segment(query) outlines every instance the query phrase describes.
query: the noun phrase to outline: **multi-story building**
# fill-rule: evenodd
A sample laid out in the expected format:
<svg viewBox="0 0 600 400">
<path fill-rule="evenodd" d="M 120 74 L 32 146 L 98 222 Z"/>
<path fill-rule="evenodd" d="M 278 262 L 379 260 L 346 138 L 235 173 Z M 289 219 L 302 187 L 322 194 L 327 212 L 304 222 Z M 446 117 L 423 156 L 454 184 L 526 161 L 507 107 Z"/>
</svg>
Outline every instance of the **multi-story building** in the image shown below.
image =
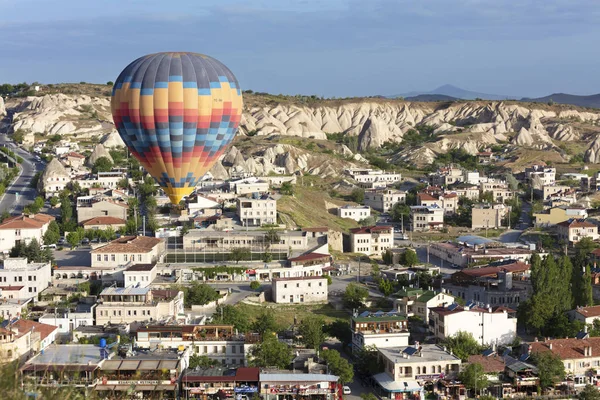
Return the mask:
<svg viewBox="0 0 600 400">
<path fill-rule="evenodd" d="M 430 185 L 437 186 L 442 186 L 446 187 L 456 183 L 465 181 L 463 171 L 462 169 L 450 166 L 439 168 L 437 172 L 428 175 Z"/>
<path fill-rule="evenodd" d="M 371 213 L 371 208 L 368 206 L 359 206 L 345 205 L 337 208 L 337 213 L 338 217 L 352 219 L 358 222 L 366 218 L 370 217 Z"/>
<path fill-rule="evenodd" d="M 38 180 L 37 188 L 39 192 L 45 193 L 45 197 L 49 198 L 57 195 L 67 187 L 71 181 L 70 175 L 57 158 L 53 158 L 46 166 L 46 167 L 40 176 Z"/>
<path fill-rule="evenodd" d="M 547 200 L 548 199 L 552 196 L 559 194 L 563 194 L 567 192 L 570 192 L 572 188 L 570 186 L 560 185 L 544 185 L 542 189 L 543 196 L 543 200 Z"/>
<path fill-rule="evenodd" d="M 375 183 L 382 184 L 382 186 L 388 186 L 401 181 L 401 174 L 392 172 L 388 172 L 380 170 L 364 169 L 349 169 L 345 171 L 358 183 Z"/>
<path fill-rule="evenodd" d="M 380 256 L 388 249 L 392 248 L 394 240 L 393 228 L 390 226 L 366 226 L 368 227 L 354 228 L 350 230 L 350 251 L 354 253 L 362 253 L 367 255 Z"/>
<path fill-rule="evenodd" d="M 239 332 L 231 325 L 147 325 L 138 329 L 136 340 L 137 346 L 144 349 L 154 349 L 158 347 L 169 349 L 177 349 L 181 347 L 191 347 L 193 353 L 218 361 L 221 365 L 234 366 L 243 366 L 247 364 L 247 356 L 251 347 L 261 339 L 258 334 L 246 334 Z"/>
<path fill-rule="evenodd" d="M 254 177 L 245 178 L 236 180 L 230 180 L 227 184 L 229 190 L 237 195 L 246 195 L 256 193 L 264 193 L 268 192 L 270 187 L 270 183 L 266 180 Z"/>
<path fill-rule="evenodd" d="M 506 307 L 484 308 L 466 305 L 465 307 L 454 304 L 447 307 L 442 307 L 432 308 L 429 323 L 430 332 L 442 341 L 455 335 L 459 332 L 465 332 L 470 333 L 479 344 L 483 346 L 504 345 L 512 342 L 516 336 L 517 320 L 515 311 Z"/>
<path fill-rule="evenodd" d="M 96 306 L 94 303 L 89 312 L 80 312 L 74 311 L 62 312 L 48 313 L 39 318 L 39 322 L 49 325 L 54 326 L 58 328 L 57 335 L 70 335 L 72 331 L 81 326 L 94 326 L 94 310 Z"/>
<path fill-rule="evenodd" d="M 277 200 L 266 193 L 265 195 L 249 197 L 238 197 L 236 203 L 237 204 L 236 213 L 244 226 L 259 226 L 267 224 L 277 224 Z"/>
<path fill-rule="evenodd" d="M 433 206 L 411 206 L 410 211 L 411 227 L 412 231 L 421 231 L 438 230 L 444 228 L 444 209 L 435 205 Z"/>
<path fill-rule="evenodd" d="M 581 178 L 580 182 L 582 190 L 587 191 L 596 191 L 600 190 L 600 172 L 596 172 L 593 176 L 590 177 L 586 175 L 585 176 Z"/>
<path fill-rule="evenodd" d="M 559 239 L 567 241 L 570 244 L 575 244 L 582 239 L 587 237 L 595 241 L 599 239 L 598 230 L 598 226 L 583 219 L 570 219 L 559 223 L 556 226 Z"/>
<path fill-rule="evenodd" d="M 364 196 L 364 205 L 381 212 L 387 212 L 391 210 L 393 206 L 397 203 L 405 204 L 406 200 L 406 192 L 398 190 L 388 189 L 377 189 L 373 190 L 366 190 Z"/>
<path fill-rule="evenodd" d="M 465 269 L 453 274 L 450 279 L 442 284 L 442 291 L 451 295 L 461 298 L 467 302 L 474 302 L 482 306 L 489 305 L 493 307 L 499 306 L 517 309 L 520 303 L 528 299 L 533 291 L 530 282 L 530 265 L 520 262 L 510 262 L 496 265 Z"/>
<path fill-rule="evenodd" d="M 577 308 L 569 312 L 571 318 L 585 323 L 587 325 L 592 325 L 596 320 L 600 319 L 600 304 L 595 306 L 581 307 L 577 307 Z"/>
<path fill-rule="evenodd" d="M 84 221 L 80 223 L 82 227 L 87 230 L 105 230 L 109 228 L 113 229 L 114 232 L 126 226 L 126 220 L 110 216 L 101 216 L 99 217 L 95 217 Z"/>
<path fill-rule="evenodd" d="M 19 319 L 7 325 L 4 328 L 0 327 L 0 364 L 6 363 L 21 359 L 21 358 L 46 349 L 50 344 L 54 342 L 58 331 L 56 327 L 29 320 Z"/>
<path fill-rule="evenodd" d="M 533 165 L 527 168 L 526 168 L 524 173 L 527 182 L 533 185 L 534 189 L 541 189 L 545 186 L 550 186 L 556 184 L 556 169 L 552 167 L 548 167 L 544 165 Z"/>
<path fill-rule="evenodd" d="M 32 302 L 32 299 L 20 300 L 22 299 L 0 299 L 0 316 L 5 320 L 9 320 L 16 317 L 19 317 L 25 313 Z"/>
<path fill-rule="evenodd" d="M 137 264 L 129 267 L 123 271 L 124 283 L 124 287 L 142 287 L 140 288 L 148 287 L 157 276 L 157 268 L 156 264 Z"/>
<path fill-rule="evenodd" d="M 165 251 L 165 242 L 163 239 L 141 236 L 123 236 L 104 245 L 91 251 L 91 267 L 110 267 L 129 266 L 139 264 L 154 264 L 161 258 Z"/>
<path fill-rule="evenodd" d="M 478 263 L 485 260 L 490 261 L 517 261 L 528 262 L 533 252 L 533 251 L 527 248 L 519 247 L 505 247 L 501 244 L 491 241 L 487 243 L 478 244 L 474 246 L 460 242 L 441 242 L 431 243 L 429 247 L 430 254 L 441 259 L 443 263 L 447 263 L 447 265 L 458 267 L 466 267 L 471 264 Z"/>
<path fill-rule="evenodd" d="M 475 201 L 479 199 L 480 191 L 479 184 L 458 183 L 450 186 L 447 190 L 447 192 L 456 193 L 459 198 L 464 197 Z"/>
<path fill-rule="evenodd" d="M 374 375 L 374 379 L 384 391 L 385 398 L 392 399 L 403 398 L 405 394 L 418 395 L 419 398 L 424 398 L 424 385 L 429 382 L 436 382 L 441 379 L 456 379 L 460 370 L 461 362 L 460 358 L 450 353 L 441 345 L 415 343 L 415 346 L 378 348 L 379 356 L 384 366 L 384 372 Z"/>
<path fill-rule="evenodd" d="M 328 297 L 327 279 L 322 276 L 314 276 L 310 277 L 280 278 L 272 279 L 272 298 L 275 303 L 293 303 L 291 304 L 318 302 L 326 302 Z"/>
<path fill-rule="evenodd" d="M 394 308 L 402 315 L 409 317 L 418 317 L 427 324 L 429 320 L 429 309 L 435 307 L 443 307 L 454 303 L 455 299 L 454 297 L 446 293 L 440 292 L 436 292 L 432 290 L 412 289 L 403 289 L 396 294 L 397 297 L 394 301 Z"/>
<path fill-rule="evenodd" d="M 43 237 L 49 225 L 55 218 L 49 215 L 43 214 L 35 214 L 33 215 L 24 215 L 9 217 L 0 223 L 0 252 L 7 253 L 17 244 L 28 244 L 31 240 L 36 239 L 39 244 L 43 244 Z"/>
<path fill-rule="evenodd" d="M 279 240 L 271 242 L 267 235 L 269 231 L 261 230 L 253 230 L 245 231 L 241 230 L 219 231 L 192 229 L 183 237 L 183 245 L 185 250 L 200 254 L 205 253 L 223 253 L 228 252 L 235 248 L 247 248 L 252 252 L 260 252 L 264 253 L 266 250 L 276 253 L 282 252 L 287 254 L 291 248 L 292 252 L 300 251 L 306 251 L 312 244 L 317 245 L 316 241 L 310 241 L 307 232 L 295 231 L 277 232 Z"/>
<path fill-rule="evenodd" d="M 28 263 L 27 258 L 6 258 L 3 262 L 0 268 L 0 285 L 23 286 L 23 291 L 26 297 L 20 299 L 22 300 L 31 298 L 36 301 L 40 293 L 49 286 L 51 279 L 51 267 L 50 263 Z"/>
<path fill-rule="evenodd" d="M 63 155 L 62 159 L 65 164 L 75 169 L 77 169 L 85 165 L 85 156 L 76 152 L 72 151 Z"/>
<path fill-rule="evenodd" d="M 176 317 L 184 312 L 184 296 L 183 292 L 175 290 L 152 290 L 149 288 L 138 288 L 130 287 L 126 288 L 110 287 L 105 289 L 100 293 L 98 303 L 96 310 L 96 325 L 139 322 L 148 321 L 154 322 L 159 321 L 169 320 Z"/>
<path fill-rule="evenodd" d="M 374 312 L 366 311 L 360 314 L 355 313 L 351 321 L 352 341 L 352 348 L 354 352 L 358 351 L 364 347 L 374 345 L 380 348 L 403 346 L 407 346 L 409 337 L 407 317 L 395 311 L 385 312 Z"/>
<path fill-rule="evenodd" d="M 286 370 L 284 371 L 267 371 L 259 373 L 260 389 L 259 394 L 262 399 L 267 400 L 294 399 L 293 398 L 313 400 L 321 399 L 334 400 L 341 400 L 342 396 L 338 384 L 339 377 L 331 374 L 315 373 L 294 373 Z"/>
<path fill-rule="evenodd" d="M 458 208 L 458 195 L 455 193 L 446 193 L 436 197 L 424 192 L 417 194 L 417 205 L 421 206 L 430 207 L 438 207 L 443 209 L 445 215 L 451 215 L 455 214 Z"/>
<path fill-rule="evenodd" d="M 508 215 L 510 208 L 502 203 L 479 203 L 472 206 L 472 221 L 471 228 L 476 229 L 489 228 L 494 229 L 503 228 L 503 221 Z M 506 225 L 508 225 L 507 221 Z"/>
<path fill-rule="evenodd" d="M 581 207 L 567 206 L 557 206 L 559 207 L 554 207 L 539 213 L 534 213 L 532 217 L 536 218 L 534 222 L 537 227 L 548 227 L 553 226 L 559 223 L 573 219 L 586 219 L 588 216 L 587 210 Z"/>
<path fill-rule="evenodd" d="M 77 198 L 77 208 L 76 206 L 78 223 L 82 223 L 96 217 L 112 217 L 117 218 L 120 220 L 127 220 L 128 207 L 127 203 L 106 199 L 108 198 L 98 198 L 90 196 L 86 196 Z"/>
<path fill-rule="evenodd" d="M 477 154 L 477 156 L 478 164 L 483 165 L 487 165 L 492 164 L 495 160 L 493 153 L 494 152 L 488 151 L 482 151 Z"/>
<path fill-rule="evenodd" d="M 96 174 L 90 174 L 75 180 L 79 185 L 82 188 L 102 187 L 103 188 L 116 188 L 119 186 L 119 182 L 127 177 L 126 171 L 112 171 L 108 172 L 99 172 Z"/>
<path fill-rule="evenodd" d="M 222 394 L 231 398 L 245 399 L 250 398 L 255 395 L 260 391 L 259 376 L 261 370 L 257 367 L 240 367 L 236 368 L 234 374 L 229 367 L 217 366 L 209 369 L 196 371 L 197 370 L 187 369 L 181 379 L 181 392 L 183 392 L 182 398 L 188 399 L 203 398 L 214 395 L 217 393 Z"/>
<path fill-rule="evenodd" d="M 600 337 L 591 337 L 582 334 L 581 338 L 554 339 L 542 341 L 536 341 L 529 344 L 528 352 L 531 354 L 550 352 L 561 359 L 564 365 L 566 377 L 572 379 L 576 387 L 581 387 L 587 384 L 597 385 L 600 380 L 596 372 L 600 367 Z M 595 372 L 590 374 L 590 370 Z"/>
</svg>

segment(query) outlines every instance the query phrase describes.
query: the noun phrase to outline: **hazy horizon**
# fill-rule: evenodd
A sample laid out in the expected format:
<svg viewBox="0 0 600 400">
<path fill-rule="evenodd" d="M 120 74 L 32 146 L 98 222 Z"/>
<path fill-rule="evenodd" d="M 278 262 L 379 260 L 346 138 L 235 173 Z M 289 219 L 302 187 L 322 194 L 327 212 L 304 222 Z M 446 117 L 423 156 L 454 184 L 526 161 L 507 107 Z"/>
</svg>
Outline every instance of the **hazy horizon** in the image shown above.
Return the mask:
<svg viewBox="0 0 600 400">
<path fill-rule="evenodd" d="M 144 54 L 162 51 L 191 51 L 209 54 L 226 64 L 236 75 L 243 89 L 289 94 L 312 94 L 329 97 L 386 95 L 431 90 L 447 83 L 470 91 L 519 97 L 537 97 L 559 92 L 584 95 L 600 93 L 600 84 L 595 72 L 600 57 L 594 50 L 600 36 L 600 29 L 595 22 L 600 14 L 600 4 L 591 0 L 525 0 L 521 2 L 478 0 L 456 0 L 449 8 L 446 0 L 431 0 L 427 2 L 380 0 L 361 2 L 353 0 L 310 0 L 252 1 L 220 0 L 164 2 L 110 0 L 92 4 L 70 0 L 49 3 L 32 0 L 12 1 L 0 0 L 0 49 L 0 82 L 38 81 L 45 83 L 114 81 L 119 73 L 129 62 Z"/>
</svg>

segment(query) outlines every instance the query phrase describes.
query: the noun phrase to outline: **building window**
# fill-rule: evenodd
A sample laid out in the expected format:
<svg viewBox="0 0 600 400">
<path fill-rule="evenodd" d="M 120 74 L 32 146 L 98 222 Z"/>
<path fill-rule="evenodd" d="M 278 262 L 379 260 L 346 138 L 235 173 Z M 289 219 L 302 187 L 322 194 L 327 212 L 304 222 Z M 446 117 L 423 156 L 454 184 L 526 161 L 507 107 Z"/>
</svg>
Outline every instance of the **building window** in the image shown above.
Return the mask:
<svg viewBox="0 0 600 400">
<path fill-rule="evenodd" d="M 111 261 L 114 262 L 116 261 L 116 256 L 115 254 L 111 254 Z"/>
</svg>

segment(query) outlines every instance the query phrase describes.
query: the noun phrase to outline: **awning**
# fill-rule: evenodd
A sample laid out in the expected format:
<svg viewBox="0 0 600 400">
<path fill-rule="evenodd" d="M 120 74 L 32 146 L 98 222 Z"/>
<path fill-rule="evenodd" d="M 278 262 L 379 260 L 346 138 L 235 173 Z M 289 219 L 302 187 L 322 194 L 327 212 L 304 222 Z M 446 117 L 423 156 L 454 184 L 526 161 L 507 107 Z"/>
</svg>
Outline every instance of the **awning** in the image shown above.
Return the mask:
<svg viewBox="0 0 600 400">
<path fill-rule="evenodd" d="M 172 391 L 176 390 L 176 384 L 160 384 L 162 385 L 157 385 L 155 390 L 160 391 Z"/>
<path fill-rule="evenodd" d="M 394 380 L 385 372 L 374 375 L 373 377 L 383 389 L 389 392 L 413 392 L 420 391 L 423 389 L 416 380 L 408 379 L 403 379 L 399 381 Z"/>
</svg>

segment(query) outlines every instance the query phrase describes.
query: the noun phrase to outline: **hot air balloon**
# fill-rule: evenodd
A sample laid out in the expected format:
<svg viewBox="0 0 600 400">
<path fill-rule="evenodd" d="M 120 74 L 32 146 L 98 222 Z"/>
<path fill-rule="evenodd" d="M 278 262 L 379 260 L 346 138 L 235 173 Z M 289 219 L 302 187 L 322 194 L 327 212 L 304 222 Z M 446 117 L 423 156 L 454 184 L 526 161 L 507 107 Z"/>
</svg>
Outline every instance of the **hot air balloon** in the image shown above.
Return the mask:
<svg viewBox="0 0 600 400">
<path fill-rule="evenodd" d="M 202 54 L 182 52 L 167 52 L 143 56 L 134 61 L 123 70 L 115 82 L 112 93 L 111 108 L 115 125 L 120 135 L 133 155 L 165 191 L 173 204 L 178 204 L 183 197 L 189 195 L 202 177 L 218 159 L 235 136 L 242 114 L 242 94 L 235 76 L 225 65 L 213 58 Z"/>
</svg>

